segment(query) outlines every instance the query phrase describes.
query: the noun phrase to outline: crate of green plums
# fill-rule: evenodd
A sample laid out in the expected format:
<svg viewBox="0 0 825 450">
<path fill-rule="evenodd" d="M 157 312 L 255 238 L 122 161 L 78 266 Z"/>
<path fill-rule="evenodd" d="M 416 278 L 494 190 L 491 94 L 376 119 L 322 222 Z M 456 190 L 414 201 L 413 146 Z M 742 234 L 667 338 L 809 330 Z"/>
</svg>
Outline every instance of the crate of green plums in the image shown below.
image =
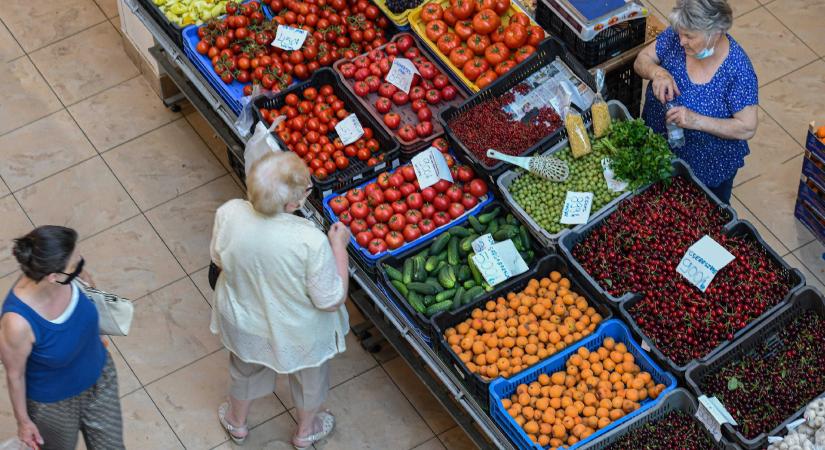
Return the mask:
<svg viewBox="0 0 825 450">
<path fill-rule="evenodd" d="M 609 186 L 605 151 L 594 146 L 589 154 L 574 159 L 566 137 L 541 155 L 555 156 L 568 164 L 569 176 L 565 182 L 556 182 L 545 179 L 521 169 L 507 171 L 498 177 L 497 184 L 504 200 L 527 226 L 536 239 L 546 247 L 554 248 L 563 233 L 576 226 L 561 223 L 562 214 L 568 192 L 593 193 L 592 204 L 588 221 L 596 218 L 603 211 L 630 195 L 629 190 L 619 190 L 616 185 Z M 607 103 L 612 121 L 632 120 L 626 108 L 619 102 L 611 101 Z M 594 135 L 590 134 L 591 143 L 595 142 Z"/>
</svg>

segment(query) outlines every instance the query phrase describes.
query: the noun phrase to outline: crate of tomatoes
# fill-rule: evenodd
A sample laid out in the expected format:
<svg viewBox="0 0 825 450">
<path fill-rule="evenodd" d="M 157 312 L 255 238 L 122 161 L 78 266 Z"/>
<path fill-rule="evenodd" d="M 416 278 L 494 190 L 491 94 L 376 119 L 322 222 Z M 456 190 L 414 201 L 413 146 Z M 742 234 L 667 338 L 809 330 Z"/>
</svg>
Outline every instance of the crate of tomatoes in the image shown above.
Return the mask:
<svg viewBox="0 0 825 450">
<path fill-rule="evenodd" d="M 453 175 L 454 183 L 443 180 L 423 190 L 419 189 L 415 171 L 412 164 L 405 164 L 394 170 L 385 171 L 375 178 L 345 192 L 331 194 L 323 199 L 324 212 L 330 222 L 340 222 L 348 226 L 352 234 L 351 242 L 354 255 L 368 271 L 373 272 L 376 262 L 384 256 L 398 254 L 428 239 L 444 232 L 448 227 L 465 220 L 468 215 L 474 215 L 493 199 L 486 182 L 480 178 L 467 166 L 457 163 L 450 154 L 445 155 Z"/>
<path fill-rule="evenodd" d="M 402 156 L 408 156 L 429 146 L 433 139 L 443 135 L 444 129 L 435 119 L 439 113 L 447 108 L 458 106 L 466 100 L 466 94 L 451 81 L 419 48 L 412 34 L 408 33 L 399 33 L 390 43 L 352 59 L 340 60 L 334 64 L 335 70 L 342 76 L 346 85 L 356 96 L 361 103 L 389 133 L 393 133 L 401 143 Z M 407 58 L 416 66 L 419 73 L 413 77 L 409 91 L 405 92 L 385 80 L 396 58 Z"/>
<path fill-rule="evenodd" d="M 347 189 L 361 180 L 373 177 L 387 167 L 398 163 L 398 145 L 373 119 L 343 86 L 331 68 L 321 68 L 308 80 L 291 87 L 272 98 L 261 96 L 254 100 L 254 109 L 258 120 L 269 125 L 280 116 L 286 117 L 272 132 L 280 146 L 298 154 L 310 168 L 316 193 L 320 199 L 333 192 Z M 362 135 L 354 141 L 345 145 L 338 133 L 336 126 L 353 114 L 363 131 Z"/>
<path fill-rule="evenodd" d="M 410 14 L 409 18 L 412 29 L 424 42 L 432 53 L 438 57 L 469 90 L 476 92 L 488 86 L 534 53 L 545 37 L 545 31 L 509 0 L 432 0 Z"/>
</svg>

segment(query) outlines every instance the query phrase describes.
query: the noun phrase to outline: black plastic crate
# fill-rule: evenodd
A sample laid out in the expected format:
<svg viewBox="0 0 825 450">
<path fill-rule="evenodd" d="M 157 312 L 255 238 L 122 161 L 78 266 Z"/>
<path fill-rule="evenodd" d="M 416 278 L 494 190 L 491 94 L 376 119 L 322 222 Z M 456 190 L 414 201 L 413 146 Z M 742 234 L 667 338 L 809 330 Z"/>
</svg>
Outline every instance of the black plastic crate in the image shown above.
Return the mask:
<svg viewBox="0 0 825 450">
<path fill-rule="evenodd" d="M 634 70 L 634 65 L 635 59 L 630 59 L 618 67 L 605 74 L 605 87 L 609 98 L 620 101 L 626 106 L 631 116 L 635 118 L 640 117 L 641 111 L 641 105 L 643 90 L 643 80 Z"/>
<path fill-rule="evenodd" d="M 161 28 L 164 32 L 174 43 L 178 49 L 183 49 L 183 44 L 182 31 L 184 27 L 179 27 L 168 20 L 158 6 L 156 6 L 152 0 L 136 0 L 147 12 L 151 17 Z"/>
<path fill-rule="evenodd" d="M 346 110 L 356 114 L 362 126 L 371 128 L 375 139 L 380 143 L 380 154 L 384 155 L 384 160 L 379 164 L 370 167 L 365 162 L 354 157 L 350 159 L 350 165 L 346 169 L 337 171 L 324 180 L 319 180 L 313 174 L 312 178 L 315 193 L 318 197 L 322 198 L 331 193 L 344 191 L 368 179 L 373 178 L 388 167 L 393 167 L 398 164 L 399 150 L 399 143 L 389 136 L 364 108 L 342 84 L 339 78 L 331 68 L 326 67 L 318 70 L 307 80 L 290 87 L 271 98 L 260 96 L 253 100 L 256 121 L 264 121 L 260 113 L 260 108 L 272 109 L 279 108 L 284 105 L 286 95 L 293 93 L 300 94 L 306 87 L 317 87 L 327 84 L 331 85 L 336 96 L 343 100 Z M 283 149 L 289 151 L 288 147 L 274 131 L 272 135 Z M 338 136 L 332 128 L 328 134 L 331 139 Z"/>
<path fill-rule="evenodd" d="M 233 170 L 239 180 L 245 184 L 245 169 L 244 162 L 241 155 L 237 155 L 232 151 L 228 147 L 226 150 L 227 154 L 227 158 L 230 166 Z"/>
<path fill-rule="evenodd" d="M 557 36 L 569 47 L 571 52 L 589 69 L 619 55 L 624 52 L 644 43 L 646 35 L 646 17 L 634 19 L 611 26 L 601 31 L 590 41 L 583 41 L 576 32 L 568 26 L 550 6 L 546 0 L 538 0 L 536 11 L 536 22 L 552 35 Z"/>
<path fill-rule="evenodd" d="M 446 365 L 468 389 L 473 396 L 486 411 L 489 407 L 489 381 L 484 381 L 480 375 L 470 372 L 447 342 L 443 335 L 445 330 L 465 320 L 472 312 L 476 308 L 490 300 L 524 289 L 531 278 L 543 278 L 553 271 L 557 271 L 572 281 L 570 290 L 586 297 L 589 303 L 602 317 L 602 322 L 612 318 L 612 312 L 606 305 L 594 298 L 587 295 L 582 288 L 585 282 L 575 270 L 571 270 L 566 262 L 558 254 L 551 254 L 541 259 L 528 271 L 507 281 L 469 305 L 465 305 L 455 311 L 449 312 L 443 312 L 433 317 L 435 349 L 438 356 Z M 573 343 L 565 349 L 576 344 Z M 548 357 L 553 357 L 557 352 Z"/>
<path fill-rule="evenodd" d="M 672 412 L 680 411 L 693 418 L 698 408 L 698 401 L 684 388 L 678 388 L 666 394 L 661 398 L 656 406 L 608 433 L 594 442 L 583 446 L 579 450 L 606 450 L 624 436 L 646 425 L 664 418 Z M 714 445 L 716 450 L 740 450 L 739 446 L 730 442 L 723 436 L 721 440 Z M 704 425 L 694 417 L 711 441 L 715 442 L 713 437 Z M 687 445 L 692 443 L 686 441 Z"/>
<path fill-rule="evenodd" d="M 730 361 L 738 359 L 747 354 L 752 354 L 760 343 L 775 337 L 776 332 L 807 311 L 813 311 L 821 317 L 825 317 L 825 300 L 820 292 L 810 286 L 799 291 L 785 304 L 777 310 L 772 312 L 769 317 L 750 329 L 747 333 L 737 338 L 733 343 L 713 357 L 704 362 L 694 364 L 688 371 L 686 375 L 686 382 L 692 391 L 698 396 L 705 395 L 701 387 L 705 376 L 718 370 Z M 804 406 L 768 433 L 763 433 L 753 439 L 748 439 L 730 424 L 723 424 L 722 429 L 724 434 L 746 449 L 759 449 L 767 446 L 767 436 L 781 435 L 788 424 L 800 418 L 804 412 Z M 824 392 L 816 398 L 825 396 Z"/>
<path fill-rule="evenodd" d="M 448 108 L 439 115 L 439 119 L 444 127 L 451 148 L 458 149 L 465 155 L 471 166 L 480 174 L 487 173 L 490 177 L 490 181 L 494 182 L 494 178 L 509 167 L 505 162 L 498 162 L 491 166 L 486 166 L 471 152 L 464 145 L 454 133 L 450 126 L 449 122 L 478 104 L 502 95 L 540 69 L 550 63 L 557 57 L 580 79 L 595 91 L 595 79 L 557 38 L 551 37 L 540 44 L 535 53 L 524 62 L 470 98 L 463 104 L 457 108 Z M 562 125 L 556 132 L 545 137 L 524 152 L 521 156 L 531 155 L 539 151 L 550 147 L 567 136 L 565 129 Z M 585 122 L 590 120 L 589 109 L 583 117 Z"/>
</svg>

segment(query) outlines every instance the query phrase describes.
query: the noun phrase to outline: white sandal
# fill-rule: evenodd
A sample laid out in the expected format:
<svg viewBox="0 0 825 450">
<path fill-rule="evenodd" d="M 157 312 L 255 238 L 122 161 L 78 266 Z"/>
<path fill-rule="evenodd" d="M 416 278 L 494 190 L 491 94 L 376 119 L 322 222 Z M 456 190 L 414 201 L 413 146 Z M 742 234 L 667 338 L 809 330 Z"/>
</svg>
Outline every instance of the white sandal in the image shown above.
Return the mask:
<svg viewBox="0 0 825 450">
<path fill-rule="evenodd" d="M 328 409 L 319 413 L 318 414 L 322 423 L 322 430 L 316 433 L 305 437 L 297 437 L 292 439 L 293 447 L 297 450 L 305 450 L 311 447 L 315 443 L 324 439 L 330 435 L 335 426 L 335 417 Z M 308 443 L 304 446 L 300 446 L 295 443 L 296 439 Z"/>
<path fill-rule="evenodd" d="M 218 409 L 218 417 L 221 424 L 225 431 L 236 445 L 243 445 L 249 433 L 248 427 L 245 423 L 243 426 L 237 427 L 229 423 L 226 419 L 226 414 L 230 407 L 229 402 L 223 402 Z M 245 433 L 242 437 L 237 436 L 235 433 Z"/>
</svg>

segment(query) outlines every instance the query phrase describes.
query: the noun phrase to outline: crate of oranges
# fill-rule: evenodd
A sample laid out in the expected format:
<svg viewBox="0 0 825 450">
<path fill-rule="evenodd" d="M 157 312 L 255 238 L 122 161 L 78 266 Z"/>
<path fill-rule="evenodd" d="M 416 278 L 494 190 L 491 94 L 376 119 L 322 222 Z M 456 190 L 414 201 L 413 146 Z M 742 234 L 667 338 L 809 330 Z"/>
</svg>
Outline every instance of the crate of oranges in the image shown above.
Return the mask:
<svg viewBox="0 0 825 450">
<path fill-rule="evenodd" d="M 474 302 L 454 311 L 442 313 L 434 318 L 435 335 L 441 337 L 436 349 L 437 354 L 459 378 L 484 408 L 489 404 L 489 382 L 500 377 L 510 377 L 536 364 L 595 332 L 600 323 L 611 317 L 610 309 L 605 305 L 587 299 L 581 295 L 583 283 L 575 273 L 570 273 L 564 260 L 559 255 L 550 255 L 539 260 L 531 270 L 503 284 Z"/>
<path fill-rule="evenodd" d="M 490 413 L 494 420 L 520 449 L 566 448 L 571 450 L 595 439 L 655 405 L 657 397 L 676 388 L 676 380 L 672 375 L 656 365 L 632 338 L 627 327 L 618 320 L 609 320 L 579 344 L 571 346 L 555 356 L 508 379 L 497 379 L 490 384 Z"/>
</svg>

